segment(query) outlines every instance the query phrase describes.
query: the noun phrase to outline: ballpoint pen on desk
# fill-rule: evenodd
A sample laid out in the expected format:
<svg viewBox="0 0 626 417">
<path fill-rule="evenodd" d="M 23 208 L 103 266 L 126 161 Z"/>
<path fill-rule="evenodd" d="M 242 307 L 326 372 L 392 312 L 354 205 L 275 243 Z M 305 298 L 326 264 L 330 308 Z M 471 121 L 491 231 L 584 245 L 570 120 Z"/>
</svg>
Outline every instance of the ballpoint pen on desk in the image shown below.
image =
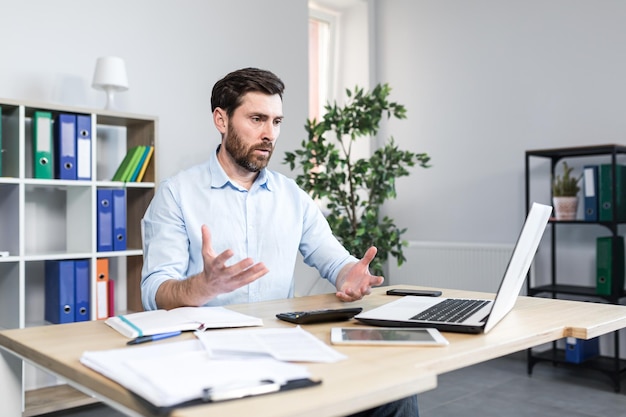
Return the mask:
<svg viewBox="0 0 626 417">
<path fill-rule="evenodd" d="M 141 336 L 127 342 L 127 345 L 131 345 L 155 341 L 168 338 L 177 336 L 181 334 L 181 331 L 173 331 L 175 332 L 170 332 L 152 335 L 146 336 Z"/>
</svg>

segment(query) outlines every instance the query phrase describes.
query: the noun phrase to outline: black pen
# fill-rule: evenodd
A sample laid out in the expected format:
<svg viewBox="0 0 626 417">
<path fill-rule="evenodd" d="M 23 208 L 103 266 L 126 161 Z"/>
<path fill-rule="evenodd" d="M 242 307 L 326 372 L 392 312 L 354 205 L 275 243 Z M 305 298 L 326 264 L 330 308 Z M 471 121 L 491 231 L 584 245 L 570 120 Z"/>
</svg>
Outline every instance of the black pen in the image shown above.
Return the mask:
<svg viewBox="0 0 626 417">
<path fill-rule="evenodd" d="M 170 332 L 146 336 L 141 336 L 127 342 L 127 345 L 131 345 L 155 341 L 176 336 L 180 335 L 183 332 L 179 331 Z"/>
</svg>

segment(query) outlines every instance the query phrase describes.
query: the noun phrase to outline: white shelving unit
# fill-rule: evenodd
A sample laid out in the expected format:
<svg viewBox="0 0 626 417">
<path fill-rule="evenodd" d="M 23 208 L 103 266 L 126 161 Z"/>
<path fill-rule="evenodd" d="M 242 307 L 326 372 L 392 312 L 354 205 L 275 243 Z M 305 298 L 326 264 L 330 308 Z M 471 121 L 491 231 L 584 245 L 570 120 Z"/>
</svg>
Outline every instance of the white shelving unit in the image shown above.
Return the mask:
<svg viewBox="0 0 626 417">
<path fill-rule="evenodd" d="M 91 318 L 95 319 L 96 259 L 109 258 L 109 278 L 115 280 L 115 311 L 138 311 L 142 309 L 139 283 L 143 259 L 142 253 L 140 221 L 155 191 L 158 119 L 154 117 L 110 111 L 0 99 L 2 115 L 0 137 L 2 153 L 0 180 L 0 251 L 8 251 L 10 256 L 0 257 L 0 330 L 44 325 L 44 264 L 47 259 L 90 259 Z M 39 110 L 51 112 L 53 117 L 60 113 L 90 115 L 92 128 L 91 165 L 91 181 L 82 181 L 33 178 L 33 144 L 31 123 L 34 112 Z M 98 188 L 126 188 L 127 202 L 127 251 L 97 252 L 97 230 L 96 193 Z M 17 404 L 24 411 L 24 391 L 58 384 L 55 378 L 35 370 L 2 351 L 0 358 L 0 401 L 4 404 Z M 152 145 L 155 150 L 142 182 L 121 183 L 109 181 L 129 149 L 137 145 Z M 16 381 L 18 389 L 7 386 L 6 381 Z M 24 415 L 33 415 L 25 409 Z"/>
</svg>

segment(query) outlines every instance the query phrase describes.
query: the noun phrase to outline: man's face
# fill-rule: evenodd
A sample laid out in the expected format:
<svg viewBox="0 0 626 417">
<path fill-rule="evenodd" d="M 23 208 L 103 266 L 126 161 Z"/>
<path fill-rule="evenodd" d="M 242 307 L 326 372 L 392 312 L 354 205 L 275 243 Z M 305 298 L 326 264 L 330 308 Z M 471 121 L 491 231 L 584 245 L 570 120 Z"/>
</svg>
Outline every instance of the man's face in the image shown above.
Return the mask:
<svg viewBox="0 0 626 417">
<path fill-rule="evenodd" d="M 242 103 L 228 120 L 224 141 L 225 148 L 238 165 L 251 172 L 257 172 L 267 166 L 273 152 L 275 144 L 280 132 L 280 127 L 283 118 L 281 97 L 277 95 L 268 95 L 251 91 L 244 96 Z"/>
</svg>

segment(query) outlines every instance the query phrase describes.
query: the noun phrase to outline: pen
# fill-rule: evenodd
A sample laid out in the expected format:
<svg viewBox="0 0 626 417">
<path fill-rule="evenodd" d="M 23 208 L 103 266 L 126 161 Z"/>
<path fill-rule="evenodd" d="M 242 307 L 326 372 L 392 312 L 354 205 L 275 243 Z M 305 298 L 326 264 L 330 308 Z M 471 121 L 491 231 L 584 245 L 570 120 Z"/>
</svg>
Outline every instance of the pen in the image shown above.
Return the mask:
<svg viewBox="0 0 626 417">
<path fill-rule="evenodd" d="M 170 332 L 146 336 L 141 336 L 127 342 L 127 345 L 131 345 L 155 341 L 176 336 L 181 334 L 181 331 Z"/>
</svg>

